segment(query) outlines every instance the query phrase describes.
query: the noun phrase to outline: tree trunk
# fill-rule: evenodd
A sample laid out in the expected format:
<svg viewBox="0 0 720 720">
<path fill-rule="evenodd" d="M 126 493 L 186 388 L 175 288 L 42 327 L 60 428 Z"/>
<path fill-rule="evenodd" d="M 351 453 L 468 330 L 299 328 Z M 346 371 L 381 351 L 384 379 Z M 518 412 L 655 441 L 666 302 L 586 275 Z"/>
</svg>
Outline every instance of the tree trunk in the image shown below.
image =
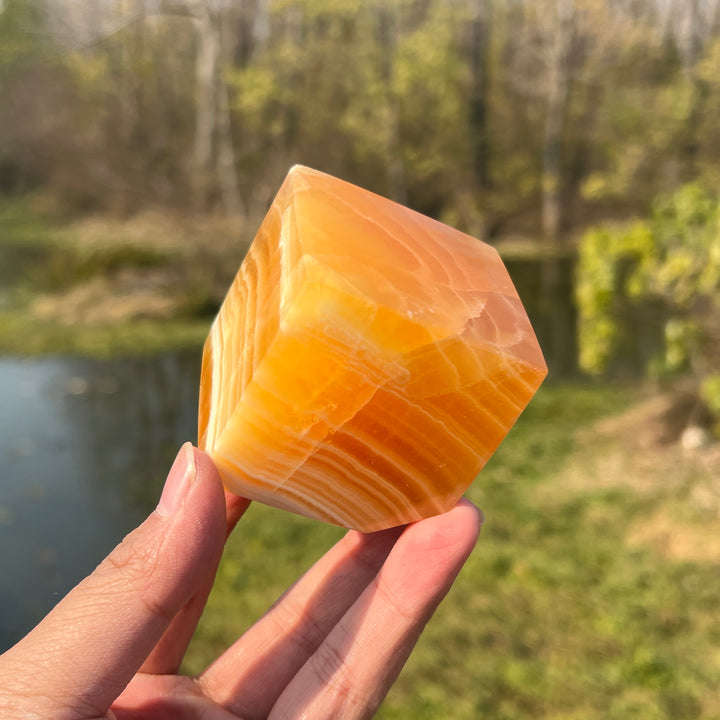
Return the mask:
<svg viewBox="0 0 720 720">
<path fill-rule="evenodd" d="M 213 18 L 205 3 L 197 3 L 197 10 L 194 15 L 194 21 L 197 29 L 198 45 L 196 60 L 196 102 L 194 155 L 195 180 L 198 204 L 201 209 L 206 209 L 209 199 L 210 181 L 212 176 L 213 158 L 213 138 L 217 120 L 217 96 L 218 68 L 220 57 L 219 39 L 214 25 Z"/>
<path fill-rule="evenodd" d="M 258 0 L 256 8 L 256 13 L 252 29 L 253 45 L 253 53 L 258 54 L 263 53 L 267 47 L 269 41 L 271 28 L 270 27 L 270 0 Z"/>
<path fill-rule="evenodd" d="M 542 160 L 542 222 L 543 232 L 546 242 L 553 245 L 557 243 L 561 229 L 562 211 L 561 202 L 562 180 L 562 143 L 566 108 L 567 104 L 570 68 L 570 50 L 572 39 L 572 26 L 574 11 L 573 0 L 556 0 L 557 12 L 557 20 L 549 51 L 547 103 L 545 121 Z"/>
<path fill-rule="evenodd" d="M 490 146 L 488 130 L 488 113 L 489 57 L 490 19 L 486 0 L 470 0 L 471 16 L 469 27 L 470 94 L 469 101 L 472 150 L 472 161 L 475 179 L 480 190 L 488 190 L 491 185 L 489 164 Z"/>
<path fill-rule="evenodd" d="M 386 173 L 389 198 L 406 205 L 407 199 L 406 173 L 402 157 L 398 100 L 393 89 L 393 67 L 395 51 L 397 43 L 397 18 L 394 11 L 386 6 L 380 6 L 377 11 L 378 40 L 381 56 L 381 64 L 380 71 L 385 91 L 386 114 L 384 131 L 386 150 Z"/>
<path fill-rule="evenodd" d="M 223 204 L 227 214 L 233 216 L 241 214 L 242 209 L 235 166 L 235 157 L 231 132 L 230 109 L 226 84 L 222 75 L 222 65 L 221 18 L 219 14 L 214 14 L 206 2 L 192 3 L 192 8 L 198 36 L 198 48 L 196 60 L 196 76 L 197 88 L 194 157 L 197 176 L 198 197 L 201 207 L 206 208 L 209 202 L 213 176 L 216 175 Z"/>
<path fill-rule="evenodd" d="M 227 84 L 221 78 L 217 85 L 217 99 L 218 103 L 217 124 L 217 169 L 223 203 L 227 216 L 236 217 L 246 214 L 240 195 L 236 170 Z"/>
<path fill-rule="evenodd" d="M 562 171 L 562 148 L 570 78 L 570 60 L 574 15 L 574 0 L 556 0 L 556 19 L 549 49 L 547 101 L 542 159 L 542 227 L 545 249 L 540 276 L 543 332 L 548 362 L 554 370 L 564 373 L 572 371 L 574 364 L 574 329 L 568 325 L 562 292 L 562 254 L 561 249 L 563 176 Z"/>
</svg>

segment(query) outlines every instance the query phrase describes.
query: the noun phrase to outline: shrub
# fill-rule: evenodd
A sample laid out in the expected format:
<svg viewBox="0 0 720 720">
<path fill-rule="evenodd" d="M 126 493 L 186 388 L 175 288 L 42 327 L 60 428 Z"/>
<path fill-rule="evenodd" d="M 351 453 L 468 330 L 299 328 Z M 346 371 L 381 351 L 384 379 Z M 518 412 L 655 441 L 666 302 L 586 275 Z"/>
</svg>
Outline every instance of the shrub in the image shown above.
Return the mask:
<svg viewBox="0 0 720 720">
<path fill-rule="evenodd" d="M 592 228 L 581 240 L 576 291 L 579 310 L 580 365 L 589 372 L 594 373 L 631 369 L 656 378 L 690 373 L 698 380 L 707 403 L 716 413 L 720 413 L 720 202 L 717 194 L 695 182 L 681 187 L 674 195 L 656 200 L 649 218 L 619 226 Z"/>
</svg>

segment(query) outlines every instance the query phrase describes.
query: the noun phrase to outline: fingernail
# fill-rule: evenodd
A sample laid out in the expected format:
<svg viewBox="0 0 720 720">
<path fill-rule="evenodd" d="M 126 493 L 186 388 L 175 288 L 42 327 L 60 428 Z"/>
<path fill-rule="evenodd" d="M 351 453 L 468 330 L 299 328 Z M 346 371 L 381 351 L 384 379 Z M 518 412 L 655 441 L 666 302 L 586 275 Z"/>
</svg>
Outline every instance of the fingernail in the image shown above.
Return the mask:
<svg viewBox="0 0 720 720">
<path fill-rule="evenodd" d="M 188 442 L 183 445 L 174 462 L 169 473 L 158 504 L 156 510 L 158 514 L 164 517 L 168 517 L 175 513 L 182 505 L 189 489 L 196 478 L 196 468 L 192 443 Z"/>
</svg>

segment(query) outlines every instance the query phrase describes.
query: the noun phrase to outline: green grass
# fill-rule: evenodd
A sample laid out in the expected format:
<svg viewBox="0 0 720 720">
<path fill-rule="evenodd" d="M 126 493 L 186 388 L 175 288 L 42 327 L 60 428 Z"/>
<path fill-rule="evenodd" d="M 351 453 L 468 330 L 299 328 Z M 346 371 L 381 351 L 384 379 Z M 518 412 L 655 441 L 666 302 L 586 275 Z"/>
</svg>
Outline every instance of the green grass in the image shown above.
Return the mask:
<svg viewBox="0 0 720 720">
<path fill-rule="evenodd" d="M 164 321 L 140 320 L 96 326 L 74 325 L 61 325 L 48 321 L 43 321 L 21 311 L 6 312 L 0 311 L 0 354 L 29 356 L 46 355 L 50 354 L 104 358 L 148 355 L 160 352 L 201 347 L 211 323 L 206 319 L 173 319 Z"/>
<path fill-rule="evenodd" d="M 692 718 L 720 716 L 717 689 L 720 685 L 720 575 L 717 564 L 671 561 L 650 549 L 627 544 L 627 528 L 660 506 L 677 506 L 679 493 L 661 483 L 642 493 L 622 484 L 566 483 L 567 468 L 580 467 L 593 479 L 608 443 L 591 438 L 580 445 L 577 432 L 603 416 L 622 410 L 635 398 L 631 392 L 609 388 L 550 384 L 543 388 L 468 494 L 484 510 L 486 521 L 479 544 L 451 593 L 429 625 L 406 668 L 381 709 L 379 718 L 519 719 Z M 341 534 L 339 530 L 255 505 L 230 540 L 210 602 L 187 659 L 187 671 L 199 671 L 269 607 L 276 597 Z"/>
<path fill-rule="evenodd" d="M 0 353 L 19 355 L 57 354 L 102 357 L 135 355 L 200 346 L 206 336 L 215 307 L 209 295 L 209 273 L 185 253 L 180 240 L 174 245 L 164 235 L 164 227 L 147 220 L 147 228 L 137 223 L 126 226 L 121 220 L 104 219 L 94 224 L 75 223 L 43 207 L 36 197 L 0 200 Z M 170 277 L 182 277 L 187 290 L 175 300 L 177 307 L 172 317 L 156 317 L 149 313 L 147 317 L 105 322 L 87 322 L 80 311 L 63 309 L 64 295 L 94 279 L 105 279 L 108 298 L 116 291 L 109 280 L 125 270 L 147 279 L 153 269 L 164 270 Z M 46 297 L 45 307 L 58 307 L 57 318 L 48 313 L 38 313 L 35 304 L 39 297 Z M 157 289 L 157 295 L 169 294 L 170 290 L 162 286 Z"/>
</svg>

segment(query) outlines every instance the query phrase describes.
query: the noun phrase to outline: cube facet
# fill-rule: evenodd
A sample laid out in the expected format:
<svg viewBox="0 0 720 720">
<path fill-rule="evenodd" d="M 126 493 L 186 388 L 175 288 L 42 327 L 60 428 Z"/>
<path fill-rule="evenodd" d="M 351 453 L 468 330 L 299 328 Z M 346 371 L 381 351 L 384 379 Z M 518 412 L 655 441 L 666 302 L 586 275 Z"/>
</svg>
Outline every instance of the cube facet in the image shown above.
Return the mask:
<svg viewBox="0 0 720 720">
<path fill-rule="evenodd" d="M 227 488 L 237 494 L 314 518 L 367 532 L 414 521 L 452 508 L 508 432 L 545 377 L 547 369 L 527 315 L 498 253 L 490 246 L 382 197 L 317 171 L 297 165 L 291 169 L 262 224 L 213 325 L 204 348 L 200 395 L 199 446 L 211 455 Z"/>
</svg>

